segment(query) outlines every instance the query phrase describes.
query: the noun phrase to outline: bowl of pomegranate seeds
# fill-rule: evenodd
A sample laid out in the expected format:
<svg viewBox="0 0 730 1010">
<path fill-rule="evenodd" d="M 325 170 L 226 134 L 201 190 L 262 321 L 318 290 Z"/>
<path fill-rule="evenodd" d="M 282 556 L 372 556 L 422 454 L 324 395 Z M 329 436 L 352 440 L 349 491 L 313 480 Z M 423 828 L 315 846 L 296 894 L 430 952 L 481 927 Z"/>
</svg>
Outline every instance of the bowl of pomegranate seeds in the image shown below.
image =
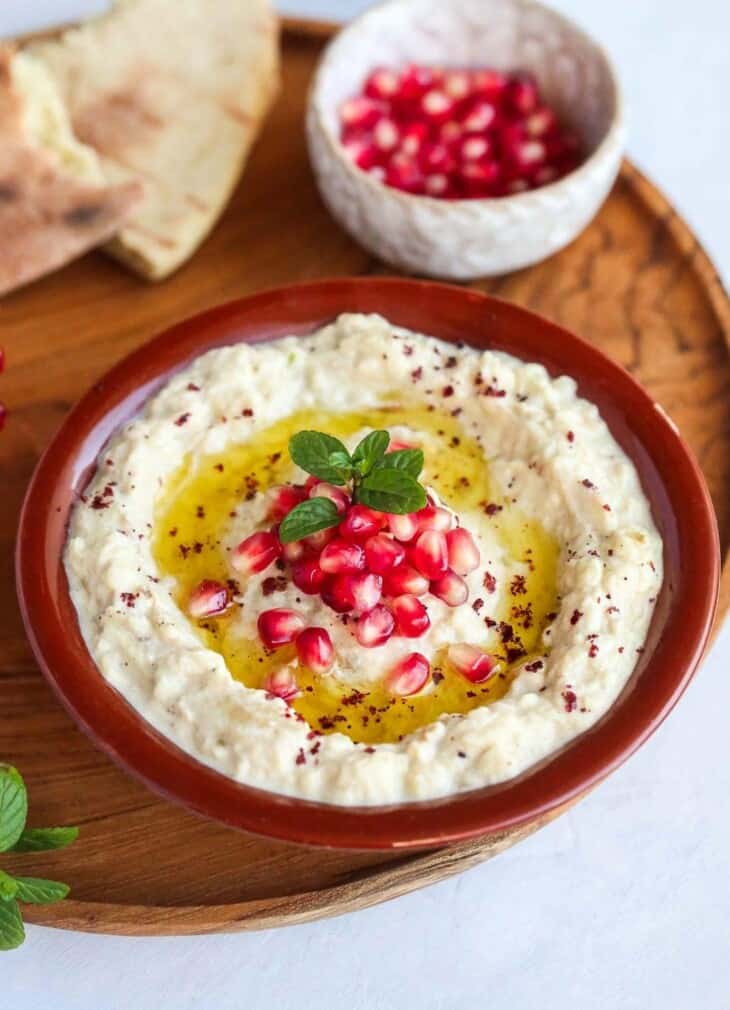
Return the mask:
<svg viewBox="0 0 730 1010">
<path fill-rule="evenodd" d="M 540 261 L 568 244 L 592 220 L 611 188 L 619 169 L 625 135 L 622 101 L 615 73 L 604 51 L 568 20 L 540 4 L 516 0 L 456 0 L 446 8 L 435 0 L 391 0 L 355 20 L 330 43 L 322 59 L 310 93 L 307 122 L 310 155 L 321 194 L 330 211 L 352 236 L 382 259 L 412 272 L 461 280 L 504 273 Z"/>
</svg>

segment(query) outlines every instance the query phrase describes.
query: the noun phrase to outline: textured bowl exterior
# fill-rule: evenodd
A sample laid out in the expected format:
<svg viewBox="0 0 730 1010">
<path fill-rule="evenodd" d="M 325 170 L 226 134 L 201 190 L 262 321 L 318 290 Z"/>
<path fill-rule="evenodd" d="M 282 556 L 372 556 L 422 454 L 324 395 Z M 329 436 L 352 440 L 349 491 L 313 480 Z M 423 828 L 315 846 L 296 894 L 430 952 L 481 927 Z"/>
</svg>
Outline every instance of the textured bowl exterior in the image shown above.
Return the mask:
<svg viewBox="0 0 730 1010">
<path fill-rule="evenodd" d="M 625 142 L 624 116 L 616 77 L 604 52 L 569 21 L 532 0 L 449 0 L 391 0 L 351 23 L 327 46 L 313 83 L 307 112 L 307 133 L 310 157 L 321 194 L 331 213 L 356 240 L 380 258 L 409 272 L 460 280 L 497 275 L 536 263 L 566 246 L 589 224 L 608 194 L 618 173 Z M 366 73 L 376 65 L 400 65 L 410 61 L 459 66 L 491 66 L 504 70 L 517 68 L 534 72 L 548 101 L 580 131 L 591 151 L 585 163 L 560 181 L 526 193 L 503 198 L 448 201 L 407 194 L 382 184 L 350 162 L 338 139 L 337 109 L 344 99 L 359 90 Z"/>
<path fill-rule="evenodd" d="M 26 633 L 42 671 L 70 713 L 103 752 L 165 797 L 230 826 L 287 841 L 356 849 L 384 849 L 433 847 L 479 835 L 496 836 L 508 828 L 533 822 L 577 798 L 621 763 L 655 730 L 686 689 L 706 646 L 717 599 L 721 555 L 714 512 L 700 469 L 673 424 L 629 374 L 592 346 L 554 324 L 519 307 L 459 287 L 395 278 L 340 278 L 273 289 L 212 310 L 177 325 L 133 353 L 98 381 L 67 417 L 36 467 L 22 510 L 16 548 L 16 582 Z M 665 545 L 665 578 L 645 645 L 634 674 L 608 713 L 592 728 L 540 764 L 499 785 L 425 802 L 386 807 L 339 807 L 287 797 L 239 784 L 195 760 L 151 727 L 100 674 L 81 636 L 62 561 L 70 511 L 93 471 L 97 457 L 115 430 L 142 409 L 145 401 L 176 372 L 209 349 L 242 341 L 254 343 L 291 334 L 307 335 L 343 312 L 379 312 L 394 323 L 453 342 L 504 351 L 544 365 L 552 375 L 568 373 L 576 379 L 579 393 L 596 404 L 617 440 L 635 463 Z"/>
</svg>

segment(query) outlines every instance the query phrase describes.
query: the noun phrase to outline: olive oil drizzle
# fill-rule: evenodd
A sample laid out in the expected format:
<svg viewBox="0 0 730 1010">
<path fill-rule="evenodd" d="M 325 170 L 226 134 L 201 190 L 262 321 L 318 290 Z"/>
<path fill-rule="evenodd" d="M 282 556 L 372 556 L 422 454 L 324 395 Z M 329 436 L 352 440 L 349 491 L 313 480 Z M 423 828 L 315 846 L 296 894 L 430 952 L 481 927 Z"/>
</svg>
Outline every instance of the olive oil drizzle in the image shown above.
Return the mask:
<svg viewBox="0 0 730 1010">
<path fill-rule="evenodd" d="M 492 593 L 487 585 L 464 606 L 474 606 L 484 622 L 483 641 L 471 642 L 500 657 L 499 671 L 483 684 L 472 684 L 451 668 L 442 653 L 432 659 L 432 680 L 420 695 L 396 699 L 381 686 L 360 691 L 332 676 L 316 676 L 301 667 L 296 672 L 300 692 L 291 705 L 316 733 L 343 732 L 357 742 L 368 744 L 394 742 L 447 714 L 462 714 L 503 697 L 524 658 L 542 652 L 541 635 L 557 606 L 558 543 L 534 520 L 526 518 L 512 502 L 502 499 L 493 487 L 480 445 L 451 413 L 422 406 L 386 406 L 342 414 L 311 410 L 298 412 L 257 433 L 252 441 L 227 448 L 224 453 L 187 458 L 166 486 L 157 507 L 152 550 L 162 575 L 173 578 L 176 599 L 182 610 L 189 593 L 204 578 L 228 582 L 230 574 L 220 535 L 231 524 L 242 501 L 291 478 L 291 464 L 286 447 L 291 434 L 307 428 L 326 431 L 344 439 L 364 429 L 402 426 L 424 434 L 425 468 L 421 479 L 458 513 L 477 513 L 491 524 L 514 569 L 509 584 Z M 267 653 L 260 642 L 243 640 L 235 629 L 235 607 L 224 616 L 194 624 L 206 646 L 221 654 L 233 678 L 252 688 L 261 688 L 268 672 L 297 661 L 293 646 Z M 282 575 L 272 567 L 272 577 Z"/>
</svg>

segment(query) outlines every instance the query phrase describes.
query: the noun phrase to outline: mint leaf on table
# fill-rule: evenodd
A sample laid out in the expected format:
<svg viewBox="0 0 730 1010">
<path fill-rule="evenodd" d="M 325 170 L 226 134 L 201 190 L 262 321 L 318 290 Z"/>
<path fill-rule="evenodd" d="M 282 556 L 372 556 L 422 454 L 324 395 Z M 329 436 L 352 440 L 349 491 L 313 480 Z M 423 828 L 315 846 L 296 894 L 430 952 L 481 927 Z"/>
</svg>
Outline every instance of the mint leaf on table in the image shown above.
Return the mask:
<svg viewBox="0 0 730 1010">
<path fill-rule="evenodd" d="M 361 440 L 352 454 L 352 462 L 362 476 L 366 476 L 384 457 L 390 441 L 390 434 L 385 430 L 374 430 Z"/>
<path fill-rule="evenodd" d="M 17 769 L 5 764 L 0 764 L 0 851 L 33 852 L 63 848 L 78 837 L 78 829 L 74 827 L 46 828 L 26 828 L 27 808 L 27 791 L 23 780 Z M 12 876 L 0 869 L 0 951 L 14 949 L 24 941 L 25 934 L 18 902 L 41 904 L 56 902 L 66 897 L 70 890 L 66 884 L 40 878 Z"/>
<path fill-rule="evenodd" d="M 14 767 L 7 765 L 0 765 L 0 852 L 5 851 L 13 847 L 20 837 L 24 827 L 27 815 L 27 792 L 22 778 Z"/>
<path fill-rule="evenodd" d="M 12 847 L 11 852 L 37 852 L 63 848 L 75 841 L 78 836 L 78 827 L 53 827 L 51 828 L 26 828 L 16 843 Z"/>
<path fill-rule="evenodd" d="M 39 878 L 23 877 L 16 877 L 14 880 L 17 887 L 15 896 L 20 902 L 36 904 L 50 904 L 61 900 L 66 897 L 70 889 L 65 883 Z"/>
<path fill-rule="evenodd" d="M 342 518 L 331 498 L 315 497 L 302 502 L 290 511 L 282 521 L 278 533 L 280 542 L 284 544 L 300 540 L 312 534 L 339 524 Z"/>
<path fill-rule="evenodd" d="M 425 489 L 409 473 L 396 469 L 383 469 L 377 468 L 365 477 L 356 490 L 356 501 L 378 511 L 401 514 L 417 511 L 425 506 L 427 502 Z"/>
<path fill-rule="evenodd" d="M 0 951 L 7 951 L 19 947 L 25 939 L 25 933 L 19 908 L 16 900 L 0 901 Z"/>
<path fill-rule="evenodd" d="M 343 485 L 347 482 L 351 471 L 350 456 L 345 446 L 339 439 L 321 432 L 308 430 L 299 432 L 289 440 L 289 452 L 294 462 L 308 473 L 332 484 Z M 332 462 L 333 453 L 335 462 Z"/>
<path fill-rule="evenodd" d="M 424 465 L 424 455 L 422 449 L 405 449 L 393 451 L 384 456 L 376 465 L 376 469 L 386 469 L 401 470 L 407 473 L 415 479 L 420 475 Z"/>
</svg>

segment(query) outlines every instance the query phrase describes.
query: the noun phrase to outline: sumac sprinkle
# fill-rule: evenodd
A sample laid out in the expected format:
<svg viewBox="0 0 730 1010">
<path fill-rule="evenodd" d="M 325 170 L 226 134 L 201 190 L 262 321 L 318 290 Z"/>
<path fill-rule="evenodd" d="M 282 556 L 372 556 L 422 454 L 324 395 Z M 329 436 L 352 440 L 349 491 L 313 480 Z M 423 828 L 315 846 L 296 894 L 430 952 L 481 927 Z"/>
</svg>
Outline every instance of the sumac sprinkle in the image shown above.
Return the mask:
<svg viewBox="0 0 730 1010">
<path fill-rule="evenodd" d="M 185 425 L 190 417 L 190 413 L 187 412 L 180 415 L 174 422 L 175 425 L 179 427 Z"/>
<path fill-rule="evenodd" d="M 562 697 L 564 701 L 564 707 L 566 712 L 573 712 L 577 705 L 577 697 L 575 693 L 572 689 L 567 688 L 562 693 Z"/>
<path fill-rule="evenodd" d="M 577 609 L 573 611 L 570 620 L 570 624 L 574 626 L 578 623 L 578 621 L 585 615 Z"/>
</svg>

